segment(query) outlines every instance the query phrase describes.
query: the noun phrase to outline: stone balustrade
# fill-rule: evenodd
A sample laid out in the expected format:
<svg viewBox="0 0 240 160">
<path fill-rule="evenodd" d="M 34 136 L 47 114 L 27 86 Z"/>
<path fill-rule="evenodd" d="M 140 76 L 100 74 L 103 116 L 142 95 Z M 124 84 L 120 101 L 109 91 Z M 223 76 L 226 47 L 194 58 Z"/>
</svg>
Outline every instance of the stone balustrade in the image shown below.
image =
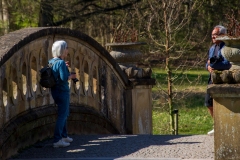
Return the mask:
<svg viewBox="0 0 240 160">
<path fill-rule="evenodd" d="M 138 77 L 126 74 L 115 61 L 108 51 L 90 37 L 78 31 L 71 30 L 66 28 L 48 28 L 28 28 L 16 31 L 0 37 L 0 42 L 1 46 L 0 53 L 0 159 L 5 159 L 16 153 L 18 149 L 23 148 L 47 137 L 52 137 L 56 118 L 56 107 L 50 93 L 50 89 L 42 88 L 39 84 L 39 70 L 46 65 L 51 57 L 51 47 L 54 41 L 62 39 L 68 42 L 69 54 L 65 60 L 70 64 L 69 71 L 75 71 L 79 80 L 76 84 L 70 81 L 70 116 L 68 120 L 69 134 L 152 134 L 152 121 L 151 117 L 152 107 L 151 87 L 155 84 L 155 80 L 150 77 L 150 71 L 148 71 L 148 76 L 143 78 L 145 72 L 141 72 L 137 73 Z"/>
</svg>

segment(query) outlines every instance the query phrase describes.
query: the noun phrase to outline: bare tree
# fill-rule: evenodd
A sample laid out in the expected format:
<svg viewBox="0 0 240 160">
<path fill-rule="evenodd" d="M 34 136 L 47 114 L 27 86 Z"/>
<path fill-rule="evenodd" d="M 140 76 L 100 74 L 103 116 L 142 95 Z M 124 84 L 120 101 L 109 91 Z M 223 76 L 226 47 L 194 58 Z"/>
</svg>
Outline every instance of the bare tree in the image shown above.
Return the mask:
<svg viewBox="0 0 240 160">
<path fill-rule="evenodd" d="M 150 8 L 143 14 L 147 22 L 146 26 L 147 34 L 149 38 L 149 43 L 153 46 L 150 50 L 150 52 L 160 54 L 165 60 L 165 70 L 167 74 L 167 82 L 168 86 L 166 91 L 159 85 L 162 92 L 166 94 L 166 98 L 169 109 L 170 121 L 170 129 L 173 135 L 176 131 L 174 125 L 175 124 L 173 111 L 174 107 L 174 103 L 177 93 L 178 92 L 174 92 L 174 82 L 179 78 L 175 74 L 173 77 L 173 72 L 178 71 L 184 72 L 189 69 L 189 63 L 187 66 L 187 59 L 194 54 L 195 62 L 196 63 L 200 62 L 202 55 L 199 55 L 193 52 L 193 49 L 205 38 L 201 38 L 201 40 L 197 40 L 195 36 L 198 32 L 198 27 L 195 23 L 190 23 L 192 18 L 195 14 L 203 2 L 200 0 L 170 0 L 164 0 L 160 1 L 155 0 L 151 1 L 148 1 L 148 6 L 145 8 Z M 176 66 L 176 62 L 180 59 L 182 60 Z M 197 64 L 191 64 L 193 66 Z M 184 57 L 186 59 L 181 59 Z"/>
</svg>

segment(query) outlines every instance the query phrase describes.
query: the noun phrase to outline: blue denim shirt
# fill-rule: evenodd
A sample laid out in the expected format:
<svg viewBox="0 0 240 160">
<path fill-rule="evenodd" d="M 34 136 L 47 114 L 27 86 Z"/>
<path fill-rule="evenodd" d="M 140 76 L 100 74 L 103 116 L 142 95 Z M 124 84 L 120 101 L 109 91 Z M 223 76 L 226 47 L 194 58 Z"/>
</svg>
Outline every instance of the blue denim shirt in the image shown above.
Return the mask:
<svg viewBox="0 0 240 160">
<path fill-rule="evenodd" d="M 223 61 L 218 62 L 211 64 L 210 63 L 210 67 L 211 67 L 216 70 L 226 70 L 230 69 L 231 65 L 229 61 L 222 55 L 221 50 L 225 45 L 225 43 L 223 42 L 220 43 L 220 48 L 218 52 L 218 57 L 222 57 L 223 59 Z M 216 44 L 215 44 L 211 46 L 208 52 L 208 60 L 214 56 L 214 51 Z M 208 63 L 206 63 L 206 70 L 208 67 Z"/>
<path fill-rule="evenodd" d="M 55 63 L 53 62 L 57 60 L 57 61 L 53 66 L 52 68 L 54 76 L 57 81 L 57 83 L 54 87 L 50 88 L 55 90 L 57 89 L 63 91 L 69 92 L 70 91 L 69 87 L 68 78 L 70 74 L 66 65 L 65 61 L 60 58 L 54 58 L 49 60 L 49 63 Z"/>
<path fill-rule="evenodd" d="M 210 67 L 211 67 L 216 70 L 226 70 L 230 69 L 231 65 L 229 61 L 222 55 L 221 50 L 225 45 L 225 43 L 223 42 L 220 43 L 220 48 L 217 54 L 218 54 L 218 57 L 222 57 L 223 59 L 224 60 L 211 64 L 210 63 Z M 210 58 L 214 57 L 214 51 L 216 44 L 215 44 L 211 46 L 208 52 L 208 60 L 210 60 Z M 209 84 L 213 83 L 211 81 L 211 74 L 209 74 L 208 84 Z M 208 64 L 207 62 L 205 66 L 206 68 L 208 71 Z"/>
</svg>

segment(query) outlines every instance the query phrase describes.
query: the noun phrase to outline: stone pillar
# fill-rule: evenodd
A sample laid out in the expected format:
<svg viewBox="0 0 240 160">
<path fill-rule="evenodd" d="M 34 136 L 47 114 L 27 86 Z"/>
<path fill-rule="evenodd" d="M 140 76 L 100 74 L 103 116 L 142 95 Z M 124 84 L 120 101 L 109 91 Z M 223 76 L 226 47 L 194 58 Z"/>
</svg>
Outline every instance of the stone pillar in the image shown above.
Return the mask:
<svg viewBox="0 0 240 160">
<path fill-rule="evenodd" d="M 219 83 L 219 85 L 211 85 L 208 90 L 214 99 L 213 106 L 214 104 L 214 123 L 215 121 L 214 127 L 215 133 L 214 137 L 215 157 L 216 160 L 240 160 L 240 123 L 239 125 L 240 117 L 240 39 L 235 35 L 231 36 L 227 35 L 217 37 L 217 40 L 224 41 L 225 45 L 221 50 L 222 55 L 232 64 L 229 70 L 219 71 L 214 71 L 212 74 L 212 79 L 214 84 Z"/>
<path fill-rule="evenodd" d="M 132 81 L 134 85 L 135 84 L 132 90 L 132 112 L 131 116 L 132 122 L 132 134 L 152 134 L 152 87 L 155 83 L 155 79 L 153 79 L 143 80 L 148 84 L 144 84 L 138 79 L 132 80 Z"/>
<path fill-rule="evenodd" d="M 130 104 L 128 108 L 126 108 L 126 126 L 129 134 L 152 134 L 152 86 L 155 85 L 155 79 L 151 78 L 152 71 L 151 68 L 139 68 L 137 64 L 142 58 L 142 54 L 139 47 L 146 44 L 145 42 L 128 42 L 126 43 L 109 43 L 105 46 L 110 46 L 112 50 L 110 53 L 112 57 L 116 60 L 122 70 L 127 76 L 130 82 L 131 88 L 128 93 L 131 98 L 128 99 L 126 103 Z"/>
<path fill-rule="evenodd" d="M 236 160 L 240 159 L 240 84 L 213 84 L 208 87 L 207 91 L 210 93 L 214 100 L 213 102 L 214 108 L 214 144 L 215 156 L 215 160 Z"/>
</svg>

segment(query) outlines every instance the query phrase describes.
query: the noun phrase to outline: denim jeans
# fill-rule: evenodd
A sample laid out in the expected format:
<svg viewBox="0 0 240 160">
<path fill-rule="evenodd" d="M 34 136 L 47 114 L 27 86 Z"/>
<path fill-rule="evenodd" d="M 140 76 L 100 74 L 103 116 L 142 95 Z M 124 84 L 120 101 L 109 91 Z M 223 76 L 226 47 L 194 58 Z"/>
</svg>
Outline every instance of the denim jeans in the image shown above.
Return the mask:
<svg viewBox="0 0 240 160">
<path fill-rule="evenodd" d="M 65 92 L 58 89 L 52 89 L 51 92 L 52 96 L 54 100 L 57 105 L 58 109 L 57 114 L 58 112 L 58 115 L 55 127 L 54 136 L 54 143 L 57 142 L 64 137 L 65 139 L 68 135 L 67 134 L 67 118 L 69 115 L 69 109 L 70 97 L 69 92 Z"/>
</svg>

